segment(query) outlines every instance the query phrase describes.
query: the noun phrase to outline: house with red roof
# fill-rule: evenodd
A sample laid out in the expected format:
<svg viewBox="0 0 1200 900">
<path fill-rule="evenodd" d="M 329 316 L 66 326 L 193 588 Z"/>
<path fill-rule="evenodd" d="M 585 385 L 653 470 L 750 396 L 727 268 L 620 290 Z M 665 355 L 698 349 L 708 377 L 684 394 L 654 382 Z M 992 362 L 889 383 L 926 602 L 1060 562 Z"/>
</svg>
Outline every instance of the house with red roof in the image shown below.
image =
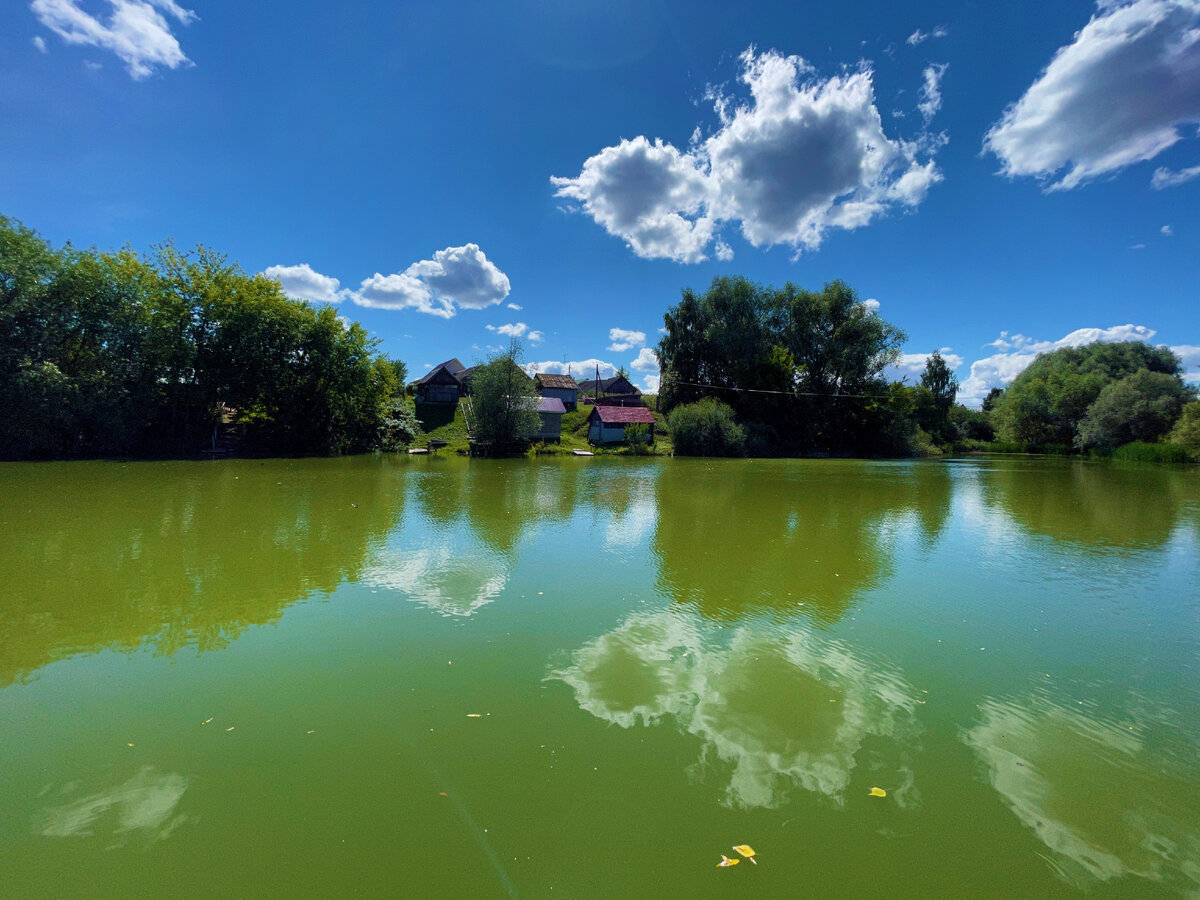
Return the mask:
<svg viewBox="0 0 1200 900">
<path fill-rule="evenodd" d="M 632 424 L 643 424 L 648 426 L 647 442 L 653 440 L 655 420 L 652 412 L 643 406 L 618 406 L 596 405 L 588 418 L 588 442 L 595 444 L 625 442 L 625 428 Z"/>
</svg>

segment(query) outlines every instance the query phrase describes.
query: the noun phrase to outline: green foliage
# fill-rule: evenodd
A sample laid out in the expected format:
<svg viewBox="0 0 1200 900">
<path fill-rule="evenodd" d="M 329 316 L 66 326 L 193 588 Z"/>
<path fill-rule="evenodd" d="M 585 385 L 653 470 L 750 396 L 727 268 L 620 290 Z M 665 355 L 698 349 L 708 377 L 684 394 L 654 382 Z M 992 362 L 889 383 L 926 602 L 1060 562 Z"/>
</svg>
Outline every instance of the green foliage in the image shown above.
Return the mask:
<svg viewBox="0 0 1200 900">
<path fill-rule="evenodd" d="M 843 281 L 830 282 L 819 292 L 807 291 L 789 283 L 778 289 L 757 285 L 742 277 L 717 277 L 703 295 L 685 288 L 680 303 L 665 314 L 666 331 L 657 348 L 663 374 L 659 400 L 664 412 L 707 396 L 728 403 L 743 421 L 772 423 L 782 445 L 862 450 L 876 441 L 869 406 L 886 392 L 881 372 L 898 357 L 904 334 L 870 310 Z"/>
<path fill-rule="evenodd" d="M 938 351 L 934 352 L 929 358 L 921 376 L 918 398 L 918 420 L 921 428 L 937 441 L 949 442 L 958 435 L 951 425 L 950 416 L 957 393 L 958 381 Z"/>
<path fill-rule="evenodd" d="M 995 432 L 990 418 L 985 411 L 971 409 L 960 404 L 952 407 L 949 413 L 949 422 L 960 441 L 978 441 L 985 442 L 994 440 Z"/>
<path fill-rule="evenodd" d="M 1165 443 L 1150 443 L 1138 441 L 1118 447 L 1111 453 L 1114 460 L 1129 462 L 1184 463 L 1190 462 L 1191 456 L 1188 450 L 1177 444 Z"/>
<path fill-rule="evenodd" d="M 17 458 L 143 454 L 189 455 L 208 445 L 218 424 L 233 411 L 248 443 L 259 451 L 291 454 L 355 452 L 374 448 L 404 366 L 375 356 L 374 343 L 358 324 L 344 325 L 334 310 L 287 299 L 276 281 L 246 273 L 206 247 L 184 254 L 168 243 L 144 259 L 125 249 L 112 255 L 68 246 L 56 252 L 29 229 L 0 216 L 0 388 L 10 405 L 0 425 L 0 453 Z"/>
<path fill-rule="evenodd" d="M 376 444 L 377 449 L 387 452 L 393 452 L 408 448 L 422 431 L 421 425 L 407 399 L 401 395 L 392 397 L 386 404 L 384 414 L 380 420 Z"/>
<path fill-rule="evenodd" d="M 692 456 L 744 456 L 746 448 L 746 430 L 736 423 L 733 410 L 730 406 L 712 398 L 704 398 L 696 402 L 676 407 L 669 415 L 669 425 L 677 454 Z"/>
<path fill-rule="evenodd" d="M 1153 441 L 1165 434 L 1179 417 L 1183 406 L 1194 395 L 1177 376 L 1143 369 L 1105 386 L 1080 422 L 1075 442 L 1081 448 L 1097 446 L 1113 447 L 1135 441 L 1144 442 Z"/>
<path fill-rule="evenodd" d="M 1080 423 L 1105 386 L 1143 369 L 1179 378 L 1179 359 L 1165 347 L 1152 347 L 1142 342 L 1130 341 L 1121 343 L 1096 343 L 1080 347 L 1064 348 L 1037 357 L 1002 394 L 993 410 L 994 420 L 1002 439 L 1039 445 L 1052 444 L 1074 445 Z"/>
<path fill-rule="evenodd" d="M 1185 405 L 1177 422 L 1167 438 L 1170 443 L 1181 446 L 1194 455 L 1200 456 L 1200 401 L 1192 401 Z"/>
<path fill-rule="evenodd" d="M 472 377 L 472 431 L 474 439 L 483 444 L 502 449 L 515 444 L 525 444 L 540 430 L 541 422 L 537 409 L 538 394 L 532 381 L 519 366 L 522 347 L 515 339 L 507 351 L 492 357 L 487 363 L 476 368 Z"/>
<path fill-rule="evenodd" d="M 624 433 L 624 442 L 631 452 L 637 455 L 644 455 L 649 453 L 653 437 L 649 425 L 642 423 L 632 423 L 625 426 Z"/>
</svg>

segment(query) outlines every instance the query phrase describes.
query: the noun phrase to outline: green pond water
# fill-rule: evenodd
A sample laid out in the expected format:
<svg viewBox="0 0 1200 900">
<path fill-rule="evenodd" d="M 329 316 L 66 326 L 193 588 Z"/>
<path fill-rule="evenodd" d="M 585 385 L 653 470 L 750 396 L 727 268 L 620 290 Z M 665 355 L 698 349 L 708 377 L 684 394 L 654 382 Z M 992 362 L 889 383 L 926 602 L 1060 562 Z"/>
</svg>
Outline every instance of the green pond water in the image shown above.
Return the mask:
<svg viewBox="0 0 1200 900">
<path fill-rule="evenodd" d="M 593 459 L 480 461 L 408 457 L 310 460 L 2 465 L 0 484 L 0 897 L 918 897 L 1197 896 L 1200 892 L 1200 472 L 1020 458 L 911 462 Z M 753 846 L 758 864 L 716 867 L 738 844 Z"/>
</svg>

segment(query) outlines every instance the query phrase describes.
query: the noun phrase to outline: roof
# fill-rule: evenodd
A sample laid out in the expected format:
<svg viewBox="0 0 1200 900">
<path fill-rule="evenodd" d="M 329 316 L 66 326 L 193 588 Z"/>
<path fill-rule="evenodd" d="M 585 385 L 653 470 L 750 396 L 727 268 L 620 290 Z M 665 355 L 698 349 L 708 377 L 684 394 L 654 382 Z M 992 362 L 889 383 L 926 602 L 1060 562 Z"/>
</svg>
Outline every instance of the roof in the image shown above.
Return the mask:
<svg viewBox="0 0 1200 900">
<path fill-rule="evenodd" d="M 618 376 L 609 379 L 580 381 L 578 384 L 580 390 L 589 393 L 594 393 L 598 391 L 604 393 L 613 392 L 613 386 L 620 382 L 629 387 L 630 391 L 621 390 L 620 393 L 629 393 L 640 394 L 640 391 L 628 379 Z"/>
<path fill-rule="evenodd" d="M 456 357 L 433 366 L 422 378 L 416 380 L 416 384 L 424 384 L 430 381 L 439 371 L 444 370 L 457 378 L 462 374 L 465 370 L 461 363 Z"/>
<path fill-rule="evenodd" d="M 597 416 L 603 424 L 626 424 L 639 423 L 653 425 L 655 421 L 653 414 L 648 408 L 640 407 L 595 406 L 593 410 L 593 415 Z"/>
<path fill-rule="evenodd" d="M 549 389 L 555 389 L 578 390 L 579 386 L 575 379 L 569 375 L 544 373 L 536 373 L 535 380 L 541 387 Z"/>
<path fill-rule="evenodd" d="M 561 399 L 554 397 L 548 398 L 539 398 L 539 402 L 537 408 L 539 413 L 550 413 L 565 414 L 566 409 Z"/>
</svg>

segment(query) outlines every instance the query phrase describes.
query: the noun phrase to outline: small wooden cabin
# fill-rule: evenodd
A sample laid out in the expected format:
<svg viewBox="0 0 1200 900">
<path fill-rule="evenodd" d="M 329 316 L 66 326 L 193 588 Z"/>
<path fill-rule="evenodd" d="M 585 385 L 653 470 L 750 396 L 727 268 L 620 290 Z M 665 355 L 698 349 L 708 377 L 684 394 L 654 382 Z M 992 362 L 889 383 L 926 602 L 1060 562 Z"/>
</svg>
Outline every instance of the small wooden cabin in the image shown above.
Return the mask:
<svg viewBox="0 0 1200 900">
<path fill-rule="evenodd" d="M 588 439 L 590 443 L 596 444 L 625 442 L 625 427 L 633 423 L 648 425 L 647 441 L 653 441 L 655 420 L 651 411 L 642 406 L 626 406 L 596 405 L 588 418 Z"/>
</svg>

